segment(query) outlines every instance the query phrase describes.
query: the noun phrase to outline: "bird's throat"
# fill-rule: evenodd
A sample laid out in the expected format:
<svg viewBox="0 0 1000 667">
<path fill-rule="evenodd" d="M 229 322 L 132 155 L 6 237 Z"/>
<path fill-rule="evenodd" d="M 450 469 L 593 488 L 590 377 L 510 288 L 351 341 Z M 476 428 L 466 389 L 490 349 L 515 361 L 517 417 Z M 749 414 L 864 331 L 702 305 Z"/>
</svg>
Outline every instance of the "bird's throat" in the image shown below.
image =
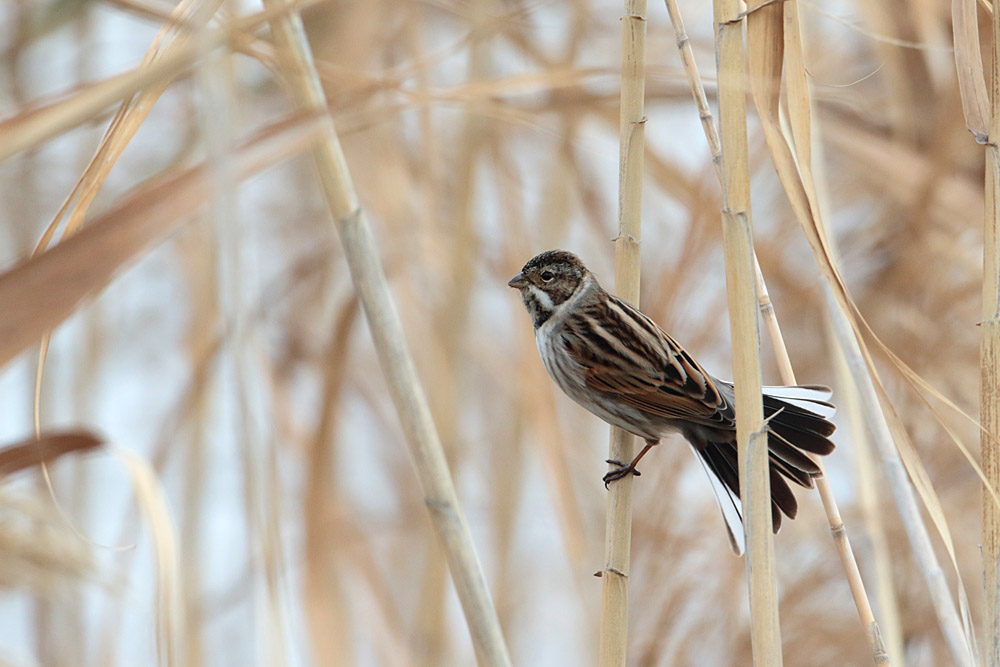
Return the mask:
<svg viewBox="0 0 1000 667">
<path fill-rule="evenodd" d="M 548 294 L 538 287 L 534 285 L 530 285 L 521 291 L 522 300 L 532 320 L 534 328 L 537 329 L 543 325 L 552 315 L 557 308 Z"/>
</svg>

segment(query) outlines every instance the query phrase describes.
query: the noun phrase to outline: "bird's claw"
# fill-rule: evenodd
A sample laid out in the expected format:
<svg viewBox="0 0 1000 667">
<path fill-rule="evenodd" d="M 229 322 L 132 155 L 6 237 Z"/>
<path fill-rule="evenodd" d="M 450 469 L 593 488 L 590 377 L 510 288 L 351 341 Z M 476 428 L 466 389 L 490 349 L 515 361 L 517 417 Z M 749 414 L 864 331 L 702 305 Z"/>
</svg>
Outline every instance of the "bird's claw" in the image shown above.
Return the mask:
<svg viewBox="0 0 1000 667">
<path fill-rule="evenodd" d="M 610 482 L 620 479 L 629 474 L 636 476 L 641 476 L 641 473 L 633 465 L 627 464 L 617 460 L 607 459 L 606 463 L 618 466 L 610 471 L 602 478 L 606 489 L 609 488 Z"/>
</svg>

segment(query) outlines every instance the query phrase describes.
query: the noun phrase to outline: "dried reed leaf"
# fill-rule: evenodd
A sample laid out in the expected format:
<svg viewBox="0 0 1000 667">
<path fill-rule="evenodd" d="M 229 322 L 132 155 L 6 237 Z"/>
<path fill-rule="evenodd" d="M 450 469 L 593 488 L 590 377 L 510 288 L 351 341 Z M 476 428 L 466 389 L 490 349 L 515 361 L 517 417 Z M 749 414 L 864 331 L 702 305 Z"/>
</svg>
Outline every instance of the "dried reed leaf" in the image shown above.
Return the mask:
<svg viewBox="0 0 1000 667">
<path fill-rule="evenodd" d="M 208 49 L 231 43 L 238 45 L 249 36 L 251 31 L 278 15 L 312 4 L 321 0 L 300 0 L 281 7 L 268 9 L 233 21 L 223 30 L 206 30 L 199 43 L 189 41 L 177 44 L 171 49 L 137 68 L 84 87 L 55 101 L 22 111 L 0 122 L 0 162 L 22 151 L 38 147 L 50 139 L 93 118 L 110 105 L 147 88 L 167 85 L 174 80 L 188 73 L 191 65 Z"/>
<path fill-rule="evenodd" d="M 101 290 L 119 269 L 153 244 L 167 237 L 185 217 L 197 211 L 210 195 L 208 167 L 204 164 L 168 176 L 155 179 L 78 234 L 52 249 L 22 263 L 0 275 L 0 309 L 5 315 L 0 324 L 0 366 L 4 365 L 22 350 L 68 317 L 83 300 Z M 258 133 L 232 154 L 233 168 L 237 178 L 244 179 L 305 149 L 323 126 L 323 118 L 314 116 L 296 117 L 272 125 Z"/>
<path fill-rule="evenodd" d="M 87 87 L 65 98 L 34 109 L 27 110 L 0 122 L 0 160 L 4 160 L 22 151 L 39 146 L 59 134 L 93 118 L 111 104 L 143 88 L 183 74 L 193 61 L 195 49 L 190 49 L 151 65 L 120 74 Z"/>
<path fill-rule="evenodd" d="M 100 439 L 86 432 L 66 432 L 64 433 L 47 433 L 37 438 L 32 438 L 19 443 L 0 448 L 0 477 L 53 461 L 67 454 L 92 450 L 103 443 Z"/>
<path fill-rule="evenodd" d="M 785 97 L 790 117 L 797 120 L 791 126 L 791 134 L 799 169 L 807 183 L 812 181 L 811 94 L 806 76 L 797 0 L 791 0 L 782 6 L 784 42 L 782 56 L 786 64 L 786 80 Z M 815 457 L 824 475 L 815 481 L 822 501 L 837 551 L 875 664 L 886 664 L 888 660 L 879 625 L 876 621 L 845 526 L 822 461 Z M 762 275 L 757 266 L 758 296 L 776 350 L 783 382 L 789 385 L 797 384 Z M 772 84 L 780 87 L 780 71 Z"/>
<path fill-rule="evenodd" d="M 114 451 L 123 464 L 130 477 L 134 494 L 145 515 L 152 537 L 156 571 L 156 590 L 155 619 L 159 664 L 170 667 L 181 664 L 182 648 L 186 644 L 184 636 L 184 625 L 181 621 L 181 599 L 176 539 L 176 533 L 163 489 L 150 464 L 131 451 L 116 446 Z"/>
<path fill-rule="evenodd" d="M 779 98 L 781 69 L 780 52 L 784 44 L 781 38 L 782 14 L 780 5 L 764 5 L 748 15 L 748 32 L 751 90 L 765 134 L 765 139 L 780 180 L 838 303 L 854 329 L 864 359 L 903 462 L 947 549 L 959 581 L 958 589 L 960 601 L 966 599 L 952 541 L 939 499 L 934 491 L 923 465 L 916 454 L 879 378 L 870 354 L 861 340 L 864 330 L 873 335 L 860 315 L 841 277 L 827 240 L 808 165 L 798 162 L 781 129 L 779 114 Z M 963 634 L 954 607 L 949 604 L 936 604 L 935 608 L 955 659 L 961 664 L 970 659 L 972 649 Z M 800 124 L 799 136 L 805 136 L 808 119 L 790 115 L 789 122 L 792 127 Z M 928 582 L 936 581 L 932 572 L 924 571 Z M 796 104 L 795 109 L 808 109 L 808 105 Z M 971 628 L 965 625 L 967 635 Z"/>
<path fill-rule="evenodd" d="M 953 40 L 957 79 L 966 125 L 979 143 L 985 143 L 988 136 L 987 126 L 991 108 L 984 74 L 980 44 L 977 12 L 975 3 L 968 0 L 952 0 L 951 7 Z"/>
<path fill-rule="evenodd" d="M 90 204 L 96 196 L 116 162 L 155 104 L 170 82 L 159 77 L 134 96 L 122 102 L 106 132 L 97 151 L 71 192 L 43 235 L 36 249 L 36 254 L 47 248 L 61 219 L 68 212 L 69 216 L 63 229 L 63 239 L 75 233 L 82 224 Z M 213 15 L 224 0 L 181 0 L 170 15 L 178 20 L 163 25 L 143 59 L 143 65 L 149 66 L 181 50 L 192 39 L 188 28 L 201 29 Z"/>
<path fill-rule="evenodd" d="M 781 56 L 786 64 L 785 69 L 786 98 L 789 117 L 797 119 L 791 126 L 792 137 L 798 164 L 810 170 L 812 165 L 811 102 L 803 54 L 798 0 L 790 0 L 781 7 L 783 18 L 782 30 L 784 41 L 783 50 Z M 776 83 L 780 84 L 780 72 Z"/>
<path fill-rule="evenodd" d="M 0 500 L 0 589 L 28 593 L 46 599 L 64 601 L 68 592 L 83 582 L 100 581 L 90 546 L 78 538 L 52 511 L 50 505 L 39 503 L 33 498 L 5 493 Z"/>
</svg>

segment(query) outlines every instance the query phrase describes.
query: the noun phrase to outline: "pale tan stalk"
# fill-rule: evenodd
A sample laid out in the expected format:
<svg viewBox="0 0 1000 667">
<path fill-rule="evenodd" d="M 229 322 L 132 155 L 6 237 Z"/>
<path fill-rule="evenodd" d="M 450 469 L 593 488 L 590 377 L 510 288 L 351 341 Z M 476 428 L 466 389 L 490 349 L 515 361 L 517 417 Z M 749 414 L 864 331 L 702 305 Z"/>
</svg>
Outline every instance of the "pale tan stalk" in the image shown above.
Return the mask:
<svg viewBox="0 0 1000 667">
<path fill-rule="evenodd" d="M 822 501 L 836 549 L 846 576 L 857 611 L 862 622 L 875 665 L 887 665 L 891 663 L 869 601 L 855 556 L 848 537 L 847 531 L 825 472 L 825 467 L 821 457 L 810 455 L 820 468 L 822 476 L 815 480 L 818 491 Z M 761 312 L 768 329 L 772 344 L 775 350 L 782 382 L 790 386 L 798 385 L 771 302 L 758 265 L 757 269 L 758 295 Z"/>
<path fill-rule="evenodd" d="M 878 640 L 879 632 L 859 572 L 855 556 L 852 549 L 834 497 L 824 474 L 817 482 L 837 550 L 845 570 L 854 601 L 877 663 L 887 665 L 883 647 Z M 681 53 L 683 65 L 696 103 L 712 156 L 712 160 L 721 182 L 721 148 L 717 130 L 714 123 L 683 21 L 675 0 L 665 0 Z M 773 346 L 783 383 L 790 385 L 797 384 L 773 305 L 770 300 L 765 282 L 755 255 L 754 259 L 758 300 L 761 314 Z M 813 457 L 822 469 L 822 461 L 817 457 Z M 805 146 L 808 142 L 802 141 L 795 144 Z"/>
<path fill-rule="evenodd" d="M 781 667 L 782 659 L 773 545 L 767 437 L 763 417 L 754 253 L 752 236 L 746 119 L 746 58 L 743 39 L 743 20 L 740 0 L 714 0 L 719 90 L 719 108 L 723 162 L 723 198 L 722 221 L 733 354 L 740 484 L 747 547 L 746 564 L 750 600 L 752 649 L 755 664 Z"/>
<path fill-rule="evenodd" d="M 914 490 L 896 444 L 893 432 L 883 409 L 875 382 L 869 373 L 869 366 L 846 314 L 831 303 L 829 309 L 834 331 L 846 359 L 854 384 L 861 396 L 861 405 L 882 463 L 882 468 L 895 502 L 916 563 L 925 580 L 939 624 L 955 664 L 964 667 L 970 667 L 974 664 L 971 647 L 967 641 L 963 627 L 951 596 L 948 582 L 937 558 L 914 495 Z M 827 290 L 827 300 L 832 302 L 835 297 Z"/>
<path fill-rule="evenodd" d="M 792 145 L 807 155 L 808 139 L 811 135 L 802 53 L 793 53 L 785 60 L 783 51 L 802 51 L 798 38 L 785 41 L 786 28 L 798 32 L 797 21 L 789 25 L 784 7 L 796 0 L 776 4 L 766 0 L 754 4 L 749 8 L 748 31 L 751 89 L 772 161 L 795 213 L 803 229 L 840 310 L 833 314 L 834 319 L 845 317 L 855 332 L 856 347 L 845 348 L 852 364 L 856 351 L 867 368 L 871 385 L 881 406 L 885 424 L 891 431 L 898 452 L 883 454 L 888 476 L 893 484 L 903 484 L 905 488 L 893 488 L 895 498 L 917 560 L 931 593 L 938 619 L 956 664 L 966 664 L 973 650 L 974 640 L 965 612 L 967 604 L 952 540 L 938 500 L 925 470 L 914 450 L 880 380 L 872 358 L 861 337 L 866 330 L 892 358 L 891 353 L 873 334 L 859 315 L 836 264 L 823 222 L 809 161 L 799 159 Z M 943 577 L 916 507 L 908 505 L 914 498 L 905 476 L 900 478 L 887 471 L 895 454 L 894 463 L 903 463 L 923 500 L 947 549 L 956 573 L 964 623 L 959 617 L 946 586 L 942 589 Z M 791 143 L 781 126 L 779 98 L 783 65 L 788 72 L 787 97 L 797 99 L 788 103 L 788 124 L 791 128 Z M 897 360 L 895 365 L 905 372 L 910 370 Z"/>
<path fill-rule="evenodd" d="M 468 333 L 452 323 L 449 307 L 459 292 L 460 304 L 454 304 L 453 309 L 465 312 L 471 282 L 463 277 L 456 282 L 453 278 L 445 283 L 452 291 L 442 302 L 442 307 L 434 316 L 436 353 L 443 363 L 433 365 L 434 376 L 430 380 L 437 389 L 429 397 L 431 410 L 448 462 L 453 465 L 455 461 L 460 401 L 457 381 L 460 374 L 461 341 L 465 340 Z M 431 666 L 445 663 L 448 644 L 448 631 L 445 618 L 447 597 L 449 590 L 446 561 L 437 542 L 432 537 L 425 545 L 427 551 L 420 576 L 419 613 L 413 621 L 413 649 L 419 664 Z M 437 164 L 438 151 L 430 107 L 421 107 L 419 111 L 421 120 L 421 142 L 419 150 L 428 160 L 426 182 L 430 185 L 421 193 L 424 201 L 420 221 L 429 234 L 436 234 L 442 217 L 449 223 L 460 215 L 466 225 L 468 216 L 463 212 L 442 216 L 442 209 L 437 197 L 440 169 Z M 408 41 L 413 43 L 413 61 L 417 63 L 416 76 L 422 90 L 426 92 L 429 67 L 420 49 L 419 20 L 426 8 L 415 4 L 408 9 L 414 15 L 405 21 Z M 455 171 L 457 199 L 463 203 L 468 199 L 464 195 L 472 178 L 467 165 Z M 476 40 L 470 47 L 475 52 L 482 40 Z M 457 241 L 451 250 L 461 255 Z M 453 275 L 459 268 L 453 263 Z M 462 142 L 463 149 L 469 148 Z M 468 162 L 475 163 L 475 157 Z"/>
<path fill-rule="evenodd" d="M 615 294 L 638 306 L 640 291 L 640 253 L 643 164 L 646 117 L 644 113 L 646 10 L 646 0 L 625 0 L 622 20 L 622 72 L 619 133 L 620 143 L 618 233 L 615 239 Z M 610 484 L 606 517 L 605 562 L 602 572 L 602 609 L 600 643 L 600 667 L 624 667 L 626 663 L 628 632 L 628 576 L 630 561 L 633 475 L 626 476 Z M 634 457 L 634 436 L 612 426 L 609 447 L 609 460 L 626 463 Z"/>
<path fill-rule="evenodd" d="M 425 497 L 431 520 L 445 553 L 470 632 L 480 665 L 510 665 L 510 659 L 470 533 L 456 495 L 441 443 L 432 420 L 426 399 L 406 344 L 401 321 L 392 298 L 371 229 L 358 200 L 335 129 L 331 119 L 322 142 L 315 144 L 313 155 L 327 202 L 341 238 L 357 295 L 364 309 L 384 376 L 396 408 Z M 299 15 L 292 13 L 272 22 L 272 32 L 280 53 L 280 62 L 297 108 L 326 111 L 326 101 Z M 267 0 L 265 6 L 280 6 L 283 0 Z"/>
<path fill-rule="evenodd" d="M 698 111 L 709 147 L 715 172 L 721 184 L 723 180 L 722 159 L 722 149 L 718 131 L 710 108 L 707 99 L 702 79 L 700 75 L 687 32 L 683 22 L 676 0 L 664 0 L 676 38 L 676 42 L 681 55 L 683 67 Z"/>
<path fill-rule="evenodd" d="M 961 98 L 966 125 L 980 143 L 986 141 L 988 132 L 987 125 L 990 118 L 990 100 L 984 77 L 984 71 L 980 46 L 978 17 L 975 4 L 961 0 L 952 0 L 952 28 L 956 67 L 956 76 Z"/>
<path fill-rule="evenodd" d="M 859 567 L 835 498 L 825 473 L 825 465 L 820 457 L 810 455 L 820 468 L 822 475 L 815 481 L 827 517 L 834 543 L 871 650 L 875 664 L 889 664 L 889 659 L 861 577 Z M 759 307 L 774 350 L 782 382 L 793 387 L 797 382 L 772 303 L 761 271 L 755 257 L 755 269 Z M 808 117 L 809 93 L 801 62 L 798 67 L 789 67 L 788 89 L 794 89 L 794 94 L 788 95 L 788 103 L 802 105 L 796 110 L 796 115 Z M 801 57 L 800 35 L 798 30 L 799 22 L 796 2 L 789 2 L 784 7 L 784 40 L 790 47 L 784 50 L 787 58 Z M 811 141 L 809 125 L 800 123 L 793 126 L 792 131 L 798 159 L 803 162 L 811 165 Z"/>
<path fill-rule="evenodd" d="M 885 640 L 887 657 L 897 667 L 904 665 L 904 643 L 899 605 L 894 584 L 894 567 L 885 528 L 884 514 L 881 503 L 881 484 L 874 466 L 874 456 L 860 393 L 851 375 L 844 353 L 836 339 L 828 318 L 827 327 L 831 347 L 835 350 L 837 382 L 839 389 L 839 406 L 847 419 L 850 441 L 855 461 L 858 497 L 872 550 L 872 557 L 875 573 L 875 594 L 879 609 L 879 627 Z"/>
<path fill-rule="evenodd" d="M 982 307 L 980 327 L 981 399 L 981 446 L 982 468 L 988 482 L 994 488 L 1000 488 L 1000 442 L 996 439 L 1000 431 L 1000 237 L 1000 149 L 997 144 L 1000 137 L 1000 13 L 993 12 L 992 74 L 990 92 L 989 139 L 986 146 L 985 173 L 986 171 Z M 982 519 L 983 563 L 985 579 L 984 624 L 986 639 L 984 643 L 984 663 L 989 667 L 1000 666 L 1000 565 L 1000 511 L 984 489 Z"/>
</svg>

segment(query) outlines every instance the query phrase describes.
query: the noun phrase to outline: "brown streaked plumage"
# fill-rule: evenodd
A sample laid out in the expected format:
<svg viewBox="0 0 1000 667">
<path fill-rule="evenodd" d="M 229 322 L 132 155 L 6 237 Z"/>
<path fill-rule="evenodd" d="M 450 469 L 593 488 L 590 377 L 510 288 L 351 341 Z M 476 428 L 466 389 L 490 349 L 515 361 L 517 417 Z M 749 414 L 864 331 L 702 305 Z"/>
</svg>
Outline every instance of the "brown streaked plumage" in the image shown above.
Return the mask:
<svg viewBox="0 0 1000 667">
<path fill-rule="evenodd" d="M 561 389 L 582 406 L 609 423 L 645 439 L 646 445 L 631 463 L 608 461 L 617 466 L 604 477 L 605 484 L 630 474 L 638 475 L 635 465 L 663 436 L 677 431 L 687 439 L 708 473 L 724 516 L 734 550 L 743 553 L 737 458 L 733 384 L 713 378 L 672 338 L 636 308 L 605 291 L 576 255 L 556 249 L 533 257 L 508 284 L 518 289 L 535 328 L 537 346 L 546 369 Z M 782 514 L 794 519 L 798 504 L 786 480 L 810 489 L 821 468 L 804 453 L 827 455 L 835 448 L 828 438 L 836 428 L 828 419 L 833 413 L 829 389 L 820 386 L 764 387 L 763 408 L 768 421 L 773 531 L 779 530 Z"/>
</svg>

